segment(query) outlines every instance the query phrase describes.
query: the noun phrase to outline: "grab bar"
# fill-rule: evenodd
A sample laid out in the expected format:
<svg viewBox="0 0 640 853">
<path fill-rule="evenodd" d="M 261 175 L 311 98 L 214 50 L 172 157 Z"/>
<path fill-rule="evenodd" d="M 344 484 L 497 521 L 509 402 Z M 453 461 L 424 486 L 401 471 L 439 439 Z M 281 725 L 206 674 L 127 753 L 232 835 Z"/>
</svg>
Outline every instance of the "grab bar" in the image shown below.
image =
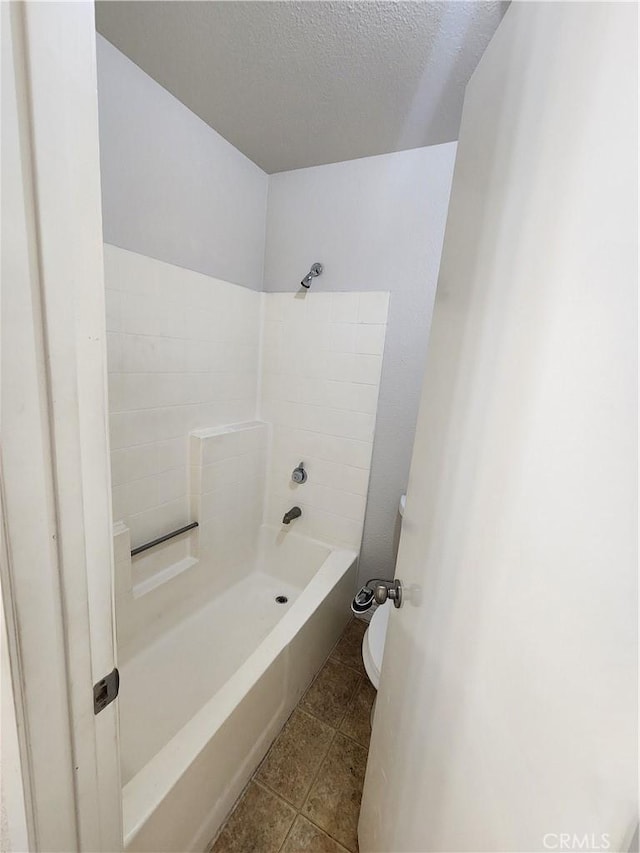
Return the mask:
<svg viewBox="0 0 640 853">
<path fill-rule="evenodd" d="M 199 526 L 199 522 L 193 522 L 189 524 L 169 533 L 155 539 L 147 543 L 131 549 L 131 557 L 135 556 L 153 547 Z"/>
</svg>

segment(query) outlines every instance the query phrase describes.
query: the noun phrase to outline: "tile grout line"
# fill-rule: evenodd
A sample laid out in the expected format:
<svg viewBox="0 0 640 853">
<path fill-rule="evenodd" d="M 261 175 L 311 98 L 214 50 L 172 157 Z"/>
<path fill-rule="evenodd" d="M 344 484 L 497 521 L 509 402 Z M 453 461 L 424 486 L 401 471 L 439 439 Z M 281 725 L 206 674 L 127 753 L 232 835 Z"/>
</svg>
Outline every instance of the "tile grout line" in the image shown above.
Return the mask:
<svg viewBox="0 0 640 853">
<path fill-rule="evenodd" d="M 352 666 L 332 656 L 352 621 L 365 622 L 354 617 L 347 623 L 341 634 L 309 685 L 300 698 L 267 750 L 264 757 L 241 792 L 214 839 L 210 843 L 207 850 L 212 851 L 234 813 L 241 803 L 252 783 L 264 791 L 270 794 L 294 812 L 294 818 L 277 853 L 281 853 L 289 838 L 298 817 L 305 819 L 314 827 L 338 845 L 342 850 L 346 850 L 350 853 L 355 853 L 327 830 L 315 822 L 312 817 L 302 811 L 307 803 L 314 786 L 327 760 L 330 751 L 338 735 L 340 735 L 368 754 L 369 749 L 339 729 L 355 700 L 361 686 L 367 676 Z M 296 711 L 311 717 L 332 730 L 332 736 L 308 787 L 302 804 L 299 808 L 289 801 L 281 794 L 277 792 L 266 782 L 257 778 L 273 747 Z M 354 688 L 347 701 L 342 715 L 336 726 L 325 721 L 310 709 L 302 707 L 302 703 L 323 669 L 330 660 L 358 675 Z"/>
<path fill-rule="evenodd" d="M 306 793 L 300 809 L 301 814 L 308 800 L 314 785 L 317 780 L 321 770 L 323 767 L 326 761 L 331 748 L 336 738 L 337 732 L 334 728 L 333 735 L 329 743 L 328 749 L 320 762 L 309 787 Z"/>
<path fill-rule="evenodd" d="M 282 853 L 287 841 L 291 834 L 294 826 L 300 813 L 299 811 L 296 811 L 295 817 L 290 826 L 281 845 L 278 849 L 278 853 Z"/>
<path fill-rule="evenodd" d="M 291 718 L 297 711 L 311 717 L 332 730 L 333 734 L 327 748 L 322 756 L 318 768 L 313 776 L 302 805 L 299 808 L 282 794 L 271 787 L 268 782 L 258 777 L 259 773 L 269 754 L 271 747 L 252 776 L 252 780 L 275 795 L 284 802 L 302 814 L 301 810 L 304 806 L 323 765 L 334 742 L 336 735 L 340 735 L 368 754 L 369 748 L 350 735 L 342 731 L 319 717 L 308 708 L 297 705 L 273 743 L 277 740 Z M 357 684 L 356 690 L 350 700 L 344 715 L 341 720 L 339 726 L 343 722 L 350 705 L 352 704 L 358 689 L 365 677 L 363 676 Z M 313 822 L 311 818 L 303 814 L 308 819 Z M 244 795 L 245 788 L 239 799 Z"/>
<path fill-rule="evenodd" d="M 333 729 L 334 733 L 328 748 L 315 774 L 306 794 L 304 801 L 297 813 L 306 819 L 343 848 L 349 850 L 341 841 L 333 836 L 329 830 L 316 823 L 313 817 L 303 811 L 308 802 L 314 786 L 322 770 L 325 765 L 330 751 L 338 735 L 340 735 L 365 751 L 368 757 L 369 750 L 353 738 L 340 731 L 337 727 L 329 726 Z M 352 695 L 348 701 L 345 711 L 338 725 L 342 725 L 348 709 L 352 703 L 365 676 L 358 673 L 359 677 Z M 309 711 L 310 715 L 322 722 L 316 715 Z M 327 660 L 331 660 L 331 655 Z M 355 671 L 350 667 L 346 667 Z"/>
<path fill-rule="evenodd" d="M 299 811 L 290 803 L 281 796 L 276 793 L 271 787 L 257 780 L 254 775 L 249 784 L 252 782 L 261 788 L 274 796 L 286 805 L 293 809 L 294 813 L 294 817 L 282 843 L 278 849 L 277 853 L 280 853 L 284 846 L 291 832 L 299 814 Z"/>
<path fill-rule="evenodd" d="M 302 812 L 309 799 L 310 795 L 323 767 L 324 767 L 330 751 L 339 733 L 338 730 L 334 730 L 334 734 L 329 745 L 329 747 L 315 774 L 312 782 L 306 795 L 298 814 L 310 822 L 314 826 L 330 838 L 341 847 L 351 853 L 355 853 L 331 834 L 329 830 L 319 825 L 312 816 Z"/>
<path fill-rule="evenodd" d="M 267 788 L 285 802 L 298 811 L 302 808 L 307 796 L 311 789 L 315 781 L 320 768 L 323 765 L 327 755 L 337 733 L 333 726 L 326 723 L 323 724 L 332 730 L 333 734 L 324 753 L 321 758 L 316 772 L 313 777 L 304 799 L 303 804 L 299 807 L 287 800 L 283 794 L 277 792 L 265 781 L 257 778 L 260 769 L 267 758 L 269 753 L 265 757 L 252 778 L 261 785 Z M 290 718 L 298 711 L 305 714 L 322 723 L 324 722 L 318 719 L 315 715 L 310 714 L 298 706 L 296 706 Z"/>
<path fill-rule="evenodd" d="M 368 753 L 368 749 L 335 727 L 323 720 L 311 711 L 300 706 L 306 695 L 306 690 L 295 709 L 307 714 L 332 729 L 333 734 L 327 748 L 309 785 L 302 803 L 299 808 L 290 803 L 296 810 L 296 815 L 278 852 L 281 853 L 292 830 L 298 816 L 302 817 L 344 849 L 349 850 L 345 845 L 332 835 L 330 831 L 318 824 L 311 815 L 306 814 L 303 810 L 308 801 L 314 786 L 327 760 L 330 751 L 338 735 L 341 735 Z M 341 725 L 349 707 L 355 698 L 363 678 L 358 672 L 359 677 L 352 694 L 347 702 L 344 713 L 338 725 Z M 275 795 L 276 792 L 265 782 L 260 783 Z M 280 799 L 288 803 L 280 794 Z M 308 689 L 309 691 L 316 679 L 314 680 Z M 329 657 L 323 666 L 332 658 Z"/>
<path fill-rule="evenodd" d="M 301 806 L 297 807 L 287 801 L 283 796 L 278 794 L 265 782 L 261 782 L 255 781 L 270 792 L 279 797 L 279 799 L 291 806 L 295 809 L 296 814 L 292 823 L 278 852 L 281 853 L 292 831 L 294 824 L 299 816 L 305 819 L 319 830 L 337 843 L 340 844 L 327 830 L 316 823 L 311 816 L 304 813 L 303 810 L 307 802 L 314 785 L 327 758 L 330 750 L 339 732 L 332 726 L 325 723 L 328 728 L 332 729 L 333 734 L 326 750 L 310 783 Z M 319 719 L 315 715 L 309 714 L 315 719 Z M 296 710 L 303 710 L 296 706 Z"/>
<path fill-rule="evenodd" d="M 341 717 L 335 726 L 332 726 L 336 732 L 340 732 L 340 728 L 353 701 L 360 684 L 361 677 L 359 677 L 351 694 L 347 700 Z"/>
<path fill-rule="evenodd" d="M 309 799 L 309 797 L 324 765 L 325 765 L 329 753 L 338 735 L 341 735 L 365 751 L 368 757 L 368 749 L 337 730 L 334 730 L 334 735 L 329 746 L 329 748 L 318 768 L 300 809 L 298 813 L 331 838 L 344 849 L 351 850 L 338 839 L 327 829 L 321 826 L 309 815 L 303 812 L 303 810 Z M 350 853 L 355 853 L 355 851 L 350 851 Z"/>
<path fill-rule="evenodd" d="M 355 673 L 361 677 L 366 677 L 366 672 L 364 673 L 354 667 L 346 663 L 337 658 L 329 657 L 325 663 L 330 660 L 343 666 Z"/>
<path fill-rule="evenodd" d="M 320 674 L 328 662 L 341 663 L 333 659 L 329 658 L 325 663 L 312 683 L 301 699 L 298 707 L 310 714 L 315 718 L 338 731 L 354 699 L 363 677 L 360 673 L 357 673 L 358 677 L 351 693 L 346 701 L 344 710 L 336 725 L 329 723 L 317 715 L 311 708 L 306 706 L 302 707 L 301 703 L 303 702 L 307 694 L 313 687 Z M 353 672 L 358 672 L 348 667 L 345 667 Z"/>
<path fill-rule="evenodd" d="M 307 694 L 315 682 L 319 674 L 326 664 L 331 658 L 351 621 L 358 617 L 353 617 L 347 623 L 345 627 L 327 656 L 323 661 L 320 667 L 292 710 L 289 716 L 282 725 L 282 727 L 274 738 L 251 778 L 254 779 L 265 762 L 270 751 L 296 710 L 297 710 Z M 249 782 L 238 799 L 238 803 L 247 786 Z M 229 818 L 235 808 L 235 804 L 233 809 L 229 814 Z M 315 719 L 320 719 L 312 714 Z"/>
</svg>

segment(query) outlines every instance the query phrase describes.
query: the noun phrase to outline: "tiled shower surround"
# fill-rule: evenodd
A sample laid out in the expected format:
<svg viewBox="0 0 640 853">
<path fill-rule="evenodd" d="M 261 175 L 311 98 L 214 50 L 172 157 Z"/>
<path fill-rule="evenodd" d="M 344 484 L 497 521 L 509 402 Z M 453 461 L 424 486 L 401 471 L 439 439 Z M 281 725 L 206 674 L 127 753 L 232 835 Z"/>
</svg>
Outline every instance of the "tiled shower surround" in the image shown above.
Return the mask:
<svg viewBox="0 0 640 853">
<path fill-rule="evenodd" d="M 189 514 L 188 498 L 187 435 L 192 430 L 255 419 L 258 376 L 261 309 L 259 293 L 105 244 L 105 265 L 108 349 L 110 430 L 114 521 L 124 520 L 130 529 L 132 545 L 138 545 L 184 523 Z"/>
<path fill-rule="evenodd" d="M 277 524 L 294 502 L 304 510 L 297 529 L 315 538 L 359 548 L 364 517 L 386 326 L 388 293 L 319 293 L 304 294 L 280 293 L 265 294 L 262 360 L 262 417 L 272 425 L 272 445 L 269 468 L 265 516 L 267 523 Z M 290 483 L 290 471 L 303 460 L 309 474 L 309 481 L 302 487 Z"/>
<path fill-rule="evenodd" d="M 268 424 L 269 442 L 264 451 L 267 480 L 257 475 L 254 488 L 263 490 L 263 521 L 279 524 L 284 512 L 295 504 L 303 509 L 303 517 L 295 522 L 297 531 L 334 544 L 359 548 L 364 516 L 388 307 L 388 293 L 260 293 L 105 244 L 110 418 L 114 520 L 127 524 L 133 547 L 191 520 L 188 442 L 190 432 L 255 421 Z M 300 461 L 304 461 L 310 479 L 302 487 L 291 484 L 290 473 Z M 225 466 L 230 489 L 236 488 L 233 461 Z M 253 473 L 240 465 L 235 476 L 246 483 Z"/>
</svg>

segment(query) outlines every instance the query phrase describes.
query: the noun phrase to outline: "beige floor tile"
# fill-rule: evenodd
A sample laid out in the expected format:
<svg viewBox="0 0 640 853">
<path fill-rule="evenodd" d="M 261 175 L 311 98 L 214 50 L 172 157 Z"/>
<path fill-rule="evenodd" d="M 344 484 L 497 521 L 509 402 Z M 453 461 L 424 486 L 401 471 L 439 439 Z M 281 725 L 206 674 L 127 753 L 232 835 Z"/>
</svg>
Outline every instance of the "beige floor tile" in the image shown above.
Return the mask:
<svg viewBox="0 0 640 853">
<path fill-rule="evenodd" d="M 337 727 L 342 720 L 359 682 L 359 675 L 351 668 L 335 660 L 328 660 L 323 667 L 302 700 L 300 706 L 329 725 Z"/>
<path fill-rule="evenodd" d="M 302 853 L 302 851 L 309 851 L 309 853 L 346 853 L 345 848 L 305 818 L 299 815 L 296 819 L 288 837 L 280 853 Z"/>
<path fill-rule="evenodd" d="M 371 735 L 371 726 L 370 721 L 371 711 L 376 695 L 376 691 L 366 676 L 363 676 L 354 696 L 348 707 L 339 729 L 344 734 L 354 739 L 364 747 L 368 748 Z"/>
<path fill-rule="evenodd" d="M 272 746 L 256 776 L 258 780 L 298 808 L 302 805 L 317 771 L 326 754 L 334 734 L 334 730 L 316 718 L 300 710 L 296 709 Z"/>
<path fill-rule="evenodd" d="M 367 757 L 367 750 L 338 732 L 317 775 L 301 812 L 349 850 L 357 852 L 357 828 Z"/>
<path fill-rule="evenodd" d="M 331 655 L 331 658 L 355 669 L 362 674 L 365 674 L 362 658 L 362 640 L 365 632 L 368 626 L 363 620 L 353 618 L 348 625 L 334 650 Z"/>
<path fill-rule="evenodd" d="M 252 781 L 212 848 L 212 853 L 278 853 L 296 816 L 296 811 L 274 794 Z"/>
</svg>

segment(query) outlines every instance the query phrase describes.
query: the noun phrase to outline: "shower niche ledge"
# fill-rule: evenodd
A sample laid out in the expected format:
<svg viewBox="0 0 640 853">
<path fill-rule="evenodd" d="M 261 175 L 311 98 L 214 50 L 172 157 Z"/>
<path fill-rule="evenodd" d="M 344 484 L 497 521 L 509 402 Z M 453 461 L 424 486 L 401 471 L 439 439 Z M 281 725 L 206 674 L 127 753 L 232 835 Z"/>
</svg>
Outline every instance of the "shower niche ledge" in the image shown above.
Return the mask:
<svg viewBox="0 0 640 853">
<path fill-rule="evenodd" d="M 114 541 L 116 560 L 116 589 L 119 593 L 119 597 L 126 596 L 135 599 L 141 598 L 186 571 L 196 566 L 199 561 L 194 552 L 197 552 L 197 530 L 188 531 L 175 539 L 157 545 L 153 549 L 131 557 L 130 529 L 122 522 L 114 524 Z"/>
<path fill-rule="evenodd" d="M 131 557 L 131 531 L 124 521 L 114 524 L 116 616 L 119 649 L 125 658 L 194 612 L 210 592 L 213 582 L 218 590 L 231 584 L 254 564 L 258 533 L 262 518 L 268 436 L 268 425 L 257 420 L 223 426 L 194 430 L 189 435 L 188 484 L 183 517 L 175 519 L 174 530 L 188 522 L 197 521 L 199 526 Z M 157 530 L 159 536 L 169 531 Z"/>
<path fill-rule="evenodd" d="M 155 637 L 168 630 L 189 612 L 189 600 L 198 594 L 198 577 L 200 562 L 197 552 L 197 528 L 137 556 L 131 557 L 131 539 L 129 527 L 119 520 L 113 527 L 115 566 L 116 629 L 119 655 L 122 660 L 127 660 Z M 181 601 L 180 606 L 175 607 L 176 597 Z"/>
<path fill-rule="evenodd" d="M 199 561 L 197 557 L 187 556 L 178 560 L 151 574 L 147 577 L 132 586 L 132 595 L 135 600 L 151 592 L 158 587 L 197 565 Z"/>
</svg>

